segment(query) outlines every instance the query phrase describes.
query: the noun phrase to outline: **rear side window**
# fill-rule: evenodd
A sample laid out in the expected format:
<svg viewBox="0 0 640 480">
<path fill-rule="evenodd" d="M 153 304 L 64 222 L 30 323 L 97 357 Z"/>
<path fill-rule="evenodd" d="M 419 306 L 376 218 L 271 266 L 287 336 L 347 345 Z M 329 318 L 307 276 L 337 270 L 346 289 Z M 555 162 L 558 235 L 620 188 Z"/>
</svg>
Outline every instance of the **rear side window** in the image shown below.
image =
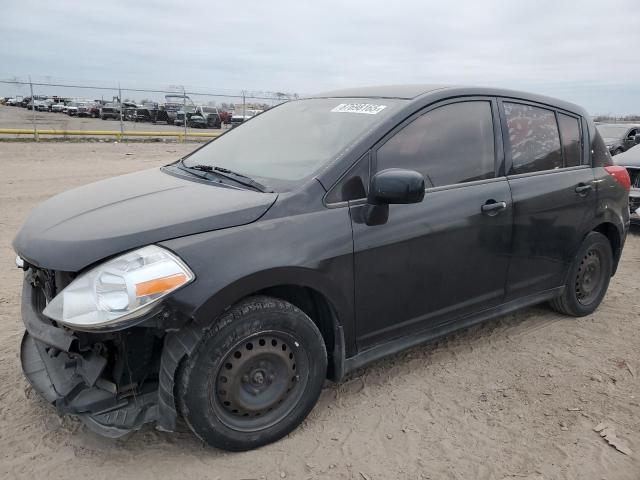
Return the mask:
<svg viewBox="0 0 640 480">
<path fill-rule="evenodd" d="M 503 103 L 507 123 L 512 162 L 510 174 L 520 174 L 562 168 L 562 158 L 559 135 L 554 112 L 549 110 L 529 105 L 507 102 Z"/>
<path fill-rule="evenodd" d="M 579 166 L 581 163 L 581 150 L 580 127 L 578 119 L 558 112 L 558 120 L 562 141 L 562 145 L 565 167 Z"/>
<path fill-rule="evenodd" d="M 441 106 L 422 115 L 393 136 L 377 152 L 377 171 L 392 168 L 399 168 L 415 170 L 423 174 L 428 186 L 441 186 L 491 178 L 495 176 L 494 136 L 491 104 L 487 101 L 468 101 Z"/>
</svg>

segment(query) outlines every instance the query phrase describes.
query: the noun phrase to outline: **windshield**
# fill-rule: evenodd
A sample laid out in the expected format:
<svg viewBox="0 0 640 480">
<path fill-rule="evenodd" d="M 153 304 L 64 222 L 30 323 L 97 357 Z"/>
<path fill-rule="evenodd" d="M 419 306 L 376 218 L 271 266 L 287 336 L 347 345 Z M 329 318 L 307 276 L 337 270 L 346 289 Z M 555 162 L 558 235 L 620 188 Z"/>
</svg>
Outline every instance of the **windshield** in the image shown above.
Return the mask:
<svg viewBox="0 0 640 480">
<path fill-rule="evenodd" d="M 361 135 L 398 110 L 405 101 L 396 99 L 328 99 L 324 98 L 300 100 L 283 104 L 258 115 L 196 151 L 185 160 L 186 167 L 199 164 L 223 167 L 257 179 L 262 183 L 273 186 L 293 183 L 309 177 L 323 165 L 335 159 Z"/>
<path fill-rule="evenodd" d="M 625 135 L 629 127 L 628 125 L 597 125 L 596 127 L 600 133 L 602 137 L 607 138 L 620 138 Z"/>
</svg>

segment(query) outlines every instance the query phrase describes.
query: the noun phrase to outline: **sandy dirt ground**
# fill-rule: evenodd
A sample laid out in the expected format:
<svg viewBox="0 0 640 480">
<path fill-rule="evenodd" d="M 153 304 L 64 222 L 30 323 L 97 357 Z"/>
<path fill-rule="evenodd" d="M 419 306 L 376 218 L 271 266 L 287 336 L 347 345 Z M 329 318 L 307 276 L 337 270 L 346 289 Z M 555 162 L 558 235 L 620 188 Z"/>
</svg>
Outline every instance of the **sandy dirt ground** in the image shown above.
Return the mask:
<svg viewBox="0 0 640 480">
<path fill-rule="evenodd" d="M 21 273 L 15 267 L 10 242 L 31 208 L 58 192 L 102 178 L 160 165 L 176 158 L 194 146 L 158 144 L 0 144 L 0 385 L 0 478 L 72 478 L 317 479 L 527 479 L 640 479 L 640 232 L 630 233 L 619 272 L 613 279 L 605 301 L 596 314 L 582 319 L 565 318 L 540 305 L 450 336 L 437 343 L 416 348 L 371 365 L 341 384 L 327 384 L 315 409 L 300 428 L 281 441 L 255 451 L 231 454 L 204 446 L 185 429 L 172 435 L 147 428 L 119 441 L 100 438 L 72 418 L 61 418 L 31 389 L 21 374 L 18 351 L 23 329 L 20 318 Z M 602 421 L 613 427 L 620 442 L 631 450 L 631 456 L 618 452 L 592 429 Z"/>
</svg>

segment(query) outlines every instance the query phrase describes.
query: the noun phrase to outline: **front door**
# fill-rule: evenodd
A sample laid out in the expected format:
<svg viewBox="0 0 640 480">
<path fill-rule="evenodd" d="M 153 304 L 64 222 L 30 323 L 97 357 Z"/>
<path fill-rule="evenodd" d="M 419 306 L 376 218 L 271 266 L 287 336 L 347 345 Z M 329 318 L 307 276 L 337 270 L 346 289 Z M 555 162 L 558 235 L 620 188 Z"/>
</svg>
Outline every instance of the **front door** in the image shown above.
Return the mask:
<svg viewBox="0 0 640 480">
<path fill-rule="evenodd" d="M 350 206 L 353 224 L 357 345 L 361 349 L 398 337 L 437 326 L 469 313 L 499 304 L 503 301 L 509 258 L 513 212 L 509 185 L 503 174 L 501 136 L 494 128 L 494 121 L 497 117 L 497 104 L 489 98 L 447 102 L 418 113 L 385 138 L 374 151 L 372 171 L 396 168 L 413 169 L 423 174 L 428 186 L 424 200 L 418 204 L 390 205 L 388 220 L 382 225 L 369 226 L 362 221 L 364 205 Z"/>
</svg>

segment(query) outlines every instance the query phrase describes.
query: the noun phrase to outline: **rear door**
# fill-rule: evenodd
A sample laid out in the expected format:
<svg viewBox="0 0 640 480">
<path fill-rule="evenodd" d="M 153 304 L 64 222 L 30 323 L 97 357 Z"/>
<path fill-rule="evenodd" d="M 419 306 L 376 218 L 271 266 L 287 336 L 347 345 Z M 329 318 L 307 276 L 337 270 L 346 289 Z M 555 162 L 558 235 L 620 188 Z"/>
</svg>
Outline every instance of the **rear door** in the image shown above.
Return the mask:
<svg viewBox="0 0 640 480">
<path fill-rule="evenodd" d="M 538 293 L 564 284 L 567 268 L 580 244 L 595 213 L 596 200 L 593 170 L 582 160 L 587 158 L 583 136 L 583 123 L 579 116 L 542 105 L 517 100 L 500 99 L 500 107 L 505 145 L 507 176 L 513 197 L 514 218 L 512 258 L 510 264 L 507 285 L 507 300 Z"/>
<path fill-rule="evenodd" d="M 499 304 L 503 299 L 511 242 L 512 216 L 511 194 L 503 169 L 503 154 L 496 100 L 479 97 L 445 102 L 428 108 L 405 122 L 380 142 L 373 152 L 372 173 L 390 168 L 416 169 L 425 177 L 428 188 L 422 203 L 389 206 L 388 220 L 383 225 L 367 226 L 361 219 L 364 202 L 351 206 L 353 226 L 357 344 L 360 349 L 452 321 L 466 314 Z"/>
</svg>

